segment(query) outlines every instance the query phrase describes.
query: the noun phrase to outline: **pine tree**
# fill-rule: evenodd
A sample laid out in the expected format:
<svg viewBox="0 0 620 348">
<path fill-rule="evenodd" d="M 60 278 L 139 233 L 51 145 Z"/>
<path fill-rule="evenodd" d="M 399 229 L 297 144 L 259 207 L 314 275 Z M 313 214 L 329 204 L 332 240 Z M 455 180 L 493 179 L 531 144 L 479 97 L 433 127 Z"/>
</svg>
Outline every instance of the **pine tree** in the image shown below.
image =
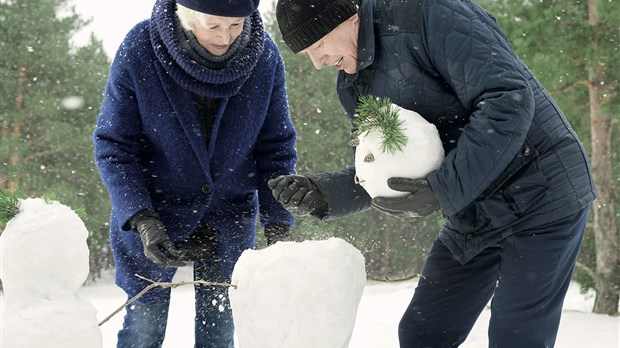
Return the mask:
<svg viewBox="0 0 620 348">
<path fill-rule="evenodd" d="M 2 90 L 0 97 L 0 190 L 20 189 L 28 196 L 35 197 L 47 192 L 55 193 L 59 200 L 73 207 L 83 207 L 87 213 L 84 221 L 91 234 L 89 241 L 93 259 L 100 259 L 101 249 L 107 255 L 107 232 L 101 233 L 102 227 L 108 219 L 109 207 L 107 196 L 101 184 L 93 162 L 91 138 L 109 66 L 109 61 L 103 50 L 102 43 L 94 38 L 85 47 L 75 47 L 71 45 L 73 35 L 87 24 L 65 0 L 12 0 L 0 2 L 2 17 L 0 41 L 0 82 Z M 90 262 L 94 272 L 102 266 L 97 262 Z"/>
</svg>

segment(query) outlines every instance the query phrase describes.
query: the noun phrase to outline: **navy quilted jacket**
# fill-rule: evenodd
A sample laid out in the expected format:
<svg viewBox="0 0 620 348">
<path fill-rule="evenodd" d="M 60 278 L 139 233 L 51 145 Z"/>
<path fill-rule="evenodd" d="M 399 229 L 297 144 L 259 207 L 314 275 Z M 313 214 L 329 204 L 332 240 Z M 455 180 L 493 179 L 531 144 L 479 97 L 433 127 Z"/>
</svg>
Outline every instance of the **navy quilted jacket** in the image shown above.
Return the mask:
<svg viewBox="0 0 620 348">
<path fill-rule="evenodd" d="M 160 268 L 145 257 L 139 235 L 129 230 L 128 220 L 140 210 L 151 209 L 159 213 L 172 241 L 176 242 L 187 238 L 201 219 L 219 231 L 220 239 L 218 250 L 226 271 L 230 273 L 241 252 L 253 246 L 257 219 L 263 224 L 282 223 L 293 224 L 293 217 L 273 197 L 267 185 L 268 180 L 280 175 L 293 173 L 297 157 L 294 147 L 295 131 L 290 119 L 285 91 L 285 70 L 277 46 L 263 29 L 261 18 L 257 11 L 247 19 L 252 25 L 249 43 L 231 59 L 226 67 L 216 70 L 208 69 L 191 60 L 180 48 L 175 22 L 175 0 L 157 0 L 151 20 L 140 23 L 128 33 L 113 62 L 94 136 L 96 162 L 112 202 L 110 228 L 112 249 L 115 257 L 117 283 L 132 297 L 149 284 L 134 276 L 138 274 L 154 280 L 171 281 L 175 268 Z M 221 99 L 208 145 L 193 100 L 194 94 Z M 153 289 L 142 298 L 148 302 L 166 290 Z"/>
<path fill-rule="evenodd" d="M 466 262 L 486 247 L 517 231 L 566 217 L 587 206 L 596 196 L 586 153 L 559 107 L 515 53 L 493 17 L 469 0 L 422 0 L 416 1 L 364 0 L 361 6 L 357 74 L 351 75 L 341 72 L 338 79 L 338 95 L 348 114 L 352 117 L 359 96 L 369 94 L 390 98 L 396 104 L 419 113 L 438 128 L 447 156 L 441 167 L 428 175 L 427 179 L 440 203 L 447 222 L 438 236 L 461 262 Z M 348 168 L 340 172 L 318 174 L 320 186 L 328 192 L 329 213 L 322 218 L 339 217 L 369 208 L 369 197 L 353 182 L 354 168 Z"/>
</svg>

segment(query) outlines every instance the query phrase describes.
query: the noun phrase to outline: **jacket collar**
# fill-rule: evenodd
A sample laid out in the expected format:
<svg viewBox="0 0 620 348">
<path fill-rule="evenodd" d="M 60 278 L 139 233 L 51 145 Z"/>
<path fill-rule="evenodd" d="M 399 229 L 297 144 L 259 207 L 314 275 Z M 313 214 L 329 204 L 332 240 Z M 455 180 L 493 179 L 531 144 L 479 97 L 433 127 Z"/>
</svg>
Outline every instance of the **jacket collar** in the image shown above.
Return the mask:
<svg viewBox="0 0 620 348">
<path fill-rule="evenodd" d="M 359 24 L 358 41 L 358 63 L 357 72 L 366 68 L 374 62 L 375 54 L 375 35 L 374 28 L 375 6 L 375 0 L 367 0 L 362 2 L 359 14 L 360 18 Z"/>
<path fill-rule="evenodd" d="M 357 80 L 360 71 L 373 64 L 375 56 L 375 37 L 374 26 L 375 4 L 375 0 L 367 0 L 362 2 L 359 13 L 358 45 L 357 50 L 357 58 L 358 62 L 355 74 L 348 74 L 343 71 L 339 71 L 339 79 L 345 86 Z"/>
</svg>

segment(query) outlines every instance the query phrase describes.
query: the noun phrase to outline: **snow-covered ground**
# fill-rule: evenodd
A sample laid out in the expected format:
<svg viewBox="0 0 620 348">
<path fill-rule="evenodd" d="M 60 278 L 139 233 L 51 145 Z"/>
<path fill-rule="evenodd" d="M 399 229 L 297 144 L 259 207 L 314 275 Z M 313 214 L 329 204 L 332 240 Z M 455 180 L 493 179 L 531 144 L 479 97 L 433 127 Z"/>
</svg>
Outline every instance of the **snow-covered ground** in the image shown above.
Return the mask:
<svg viewBox="0 0 620 348">
<path fill-rule="evenodd" d="M 369 281 L 364 291 L 358 310 L 358 314 L 350 348 L 385 348 L 398 347 L 396 330 L 399 319 L 410 299 L 417 281 L 411 280 L 403 282 L 387 283 Z M 594 314 L 590 313 L 594 299 L 592 294 L 581 294 L 577 285 L 572 283 L 566 299 L 556 347 L 561 348 L 620 348 L 620 318 Z M 193 348 L 193 286 L 187 285 L 172 290 L 172 300 L 167 334 L 164 348 Z M 123 292 L 113 284 L 112 275 L 108 275 L 95 284 L 82 287 L 78 294 L 83 298 L 90 300 L 97 310 L 100 321 L 110 314 L 126 300 Z M 484 310 L 468 339 L 461 348 L 487 348 L 487 330 L 490 311 Z M 116 333 L 122 324 L 123 311 L 101 326 L 104 341 L 103 348 L 114 348 L 116 341 Z M 191 269 L 187 267 L 179 271 L 174 281 L 191 280 Z"/>
</svg>

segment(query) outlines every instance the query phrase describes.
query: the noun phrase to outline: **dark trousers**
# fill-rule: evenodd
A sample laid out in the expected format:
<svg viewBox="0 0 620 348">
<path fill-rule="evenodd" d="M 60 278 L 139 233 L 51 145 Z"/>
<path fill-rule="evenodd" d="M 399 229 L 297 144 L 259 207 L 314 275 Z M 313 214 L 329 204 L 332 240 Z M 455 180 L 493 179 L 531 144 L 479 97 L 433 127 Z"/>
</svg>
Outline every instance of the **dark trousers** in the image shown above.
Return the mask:
<svg viewBox="0 0 620 348">
<path fill-rule="evenodd" d="M 233 338 L 234 328 L 231 309 L 228 298 L 228 287 L 211 286 L 195 285 L 195 306 L 196 310 L 195 323 L 195 348 L 232 348 L 234 344 Z M 169 296 L 154 304 L 147 304 L 137 301 L 126 308 L 127 313 L 124 319 L 123 327 L 118 334 L 117 348 L 160 348 L 164 340 L 168 317 L 169 305 Z M 194 279 L 215 282 L 229 282 L 228 277 L 222 273 L 218 262 L 194 261 Z"/>
<path fill-rule="evenodd" d="M 436 240 L 425 263 L 420 280 L 413 297 L 399 324 L 400 348 L 430 348 L 457 347 L 465 340 L 481 312 L 491 298 L 491 317 L 489 325 L 489 348 L 519 348 L 554 347 L 563 303 L 570 281 L 585 229 L 589 208 L 585 208 L 577 214 L 564 219 L 513 235 L 493 247 L 487 248 L 464 266 L 453 258 L 450 252 L 440 241 Z"/>
</svg>

